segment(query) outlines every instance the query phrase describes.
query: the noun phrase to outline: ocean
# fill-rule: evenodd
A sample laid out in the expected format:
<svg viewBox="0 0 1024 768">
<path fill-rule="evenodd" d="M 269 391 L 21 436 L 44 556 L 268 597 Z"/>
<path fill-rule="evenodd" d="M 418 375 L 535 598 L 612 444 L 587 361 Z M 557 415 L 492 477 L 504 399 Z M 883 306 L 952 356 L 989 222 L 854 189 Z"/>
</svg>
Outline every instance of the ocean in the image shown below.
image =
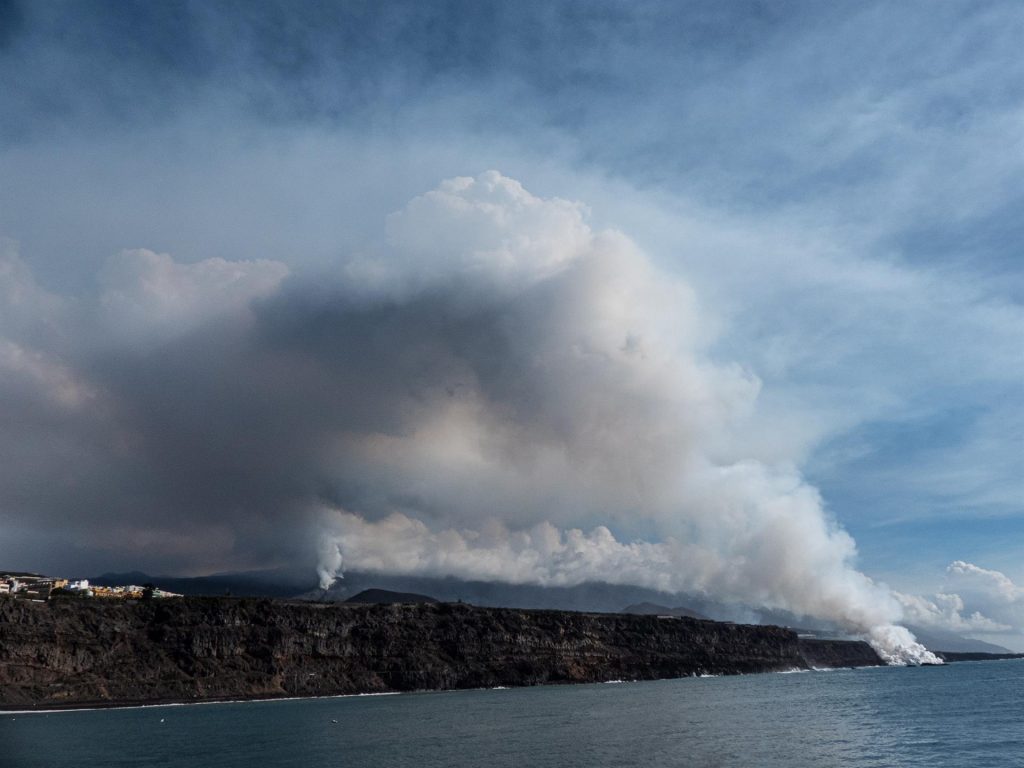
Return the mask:
<svg viewBox="0 0 1024 768">
<path fill-rule="evenodd" d="M 0 764 L 5 768 L 200 768 L 255 768 L 352 766 L 409 767 L 600 766 L 657 768 L 661 766 L 895 767 L 900 766 L 987 768 L 1024 765 L 1024 661 L 956 663 L 941 667 L 863 669 L 586 685 L 152 707 L 65 712 L 0 714 Z"/>
</svg>

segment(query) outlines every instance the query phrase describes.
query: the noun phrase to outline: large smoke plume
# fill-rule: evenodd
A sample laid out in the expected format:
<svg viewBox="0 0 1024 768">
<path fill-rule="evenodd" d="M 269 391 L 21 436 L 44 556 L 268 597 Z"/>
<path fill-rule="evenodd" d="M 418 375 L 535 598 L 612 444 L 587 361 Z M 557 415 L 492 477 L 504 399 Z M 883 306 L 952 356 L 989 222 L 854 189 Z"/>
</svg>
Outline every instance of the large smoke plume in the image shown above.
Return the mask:
<svg viewBox="0 0 1024 768">
<path fill-rule="evenodd" d="M 52 525 L 77 546 L 96 551 L 143 547 L 151 561 L 173 565 L 254 565 L 316 555 L 322 587 L 348 569 L 571 586 L 591 579 L 693 593 L 824 618 L 868 635 L 890 662 L 934 660 L 898 623 L 902 606 L 889 590 L 855 569 L 855 543 L 827 514 L 818 491 L 804 482 L 793 462 L 754 454 L 744 440 L 744 425 L 755 407 L 760 382 L 740 366 L 711 359 L 715 322 L 683 280 L 660 270 L 621 232 L 591 230 L 579 204 L 535 197 L 512 180 L 491 171 L 477 178 L 451 178 L 389 218 L 380 250 L 346 258 L 330 280 L 305 281 L 274 261 L 176 263 L 170 256 L 129 251 L 110 261 L 96 301 L 56 298 L 37 287 L 11 252 L 0 285 L 9 298 L 0 328 L 0 386 L 6 403 L 4 450 L 19 458 L 0 469 L 3 509 Z"/>
</svg>

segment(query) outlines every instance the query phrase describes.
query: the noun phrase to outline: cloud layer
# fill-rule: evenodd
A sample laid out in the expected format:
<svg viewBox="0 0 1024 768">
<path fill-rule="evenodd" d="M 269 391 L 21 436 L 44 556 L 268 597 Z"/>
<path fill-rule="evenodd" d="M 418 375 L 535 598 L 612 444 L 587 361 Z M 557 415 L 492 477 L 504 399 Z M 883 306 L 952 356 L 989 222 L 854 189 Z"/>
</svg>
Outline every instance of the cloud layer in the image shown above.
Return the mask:
<svg viewBox="0 0 1024 768">
<path fill-rule="evenodd" d="M 287 268 L 271 260 L 179 262 L 145 250 L 125 251 L 107 263 L 95 301 L 58 299 L 39 291 L 13 254 L 6 257 L 5 291 L 25 299 L 6 331 L 2 398 L 33 418 L 5 430 L 6 450 L 19 456 L 0 479 L 3 509 L 16 522 L 32 517 L 43 530 L 88 551 L 142 549 L 141 558 L 172 567 L 319 558 L 318 570 L 325 584 L 342 568 L 559 585 L 598 580 L 693 592 L 835 620 L 862 631 L 898 620 L 901 606 L 886 589 L 854 569 L 854 541 L 826 514 L 819 495 L 787 460 L 761 461 L 747 450 L 741 425 L 756 405 L 760 382 L 737 365 L 715 362 L 707 353 L 714 326 L 685 282 L 660 271 L 619 231 L 591 231 L 578 204 L 533 196 L 513 180 L 490 171 L 478 177 L 450 179 L 390 217 L 381 251 L 348 258 L 331 283 L 286 282 Z"/>
<path fill-rule="evenodd" d="M 723 321 L 714 354 L 753 369 L 765 384 L 752 420 L 742 426 L 749 457 L 770 464 L 796 459 L 861 546 L 864 567 L 910 590 L 911 570 L 936 576 L 954 558 L 994 563 L 1021 581 L 1008 546 L 1024 532 L 1020 378 L 1024 370 L 1021 272 L 1015 244 L 1020 241 L 1022 72 L 1018 41 L 1024 15 L 1012 2 L 974 5 L 797 2 L 771 8 L 746 2 L 501 4 L 463 0 L 320 5 L 261 0 L 242 5 L 187 3 L 168 9 L 134 0 L 117 3 L 0 1 L 0 196 L 0 234 L 16 238 L 39 283 L 65 296 L 88 297 L 99 263 L 126 246 L 171 254 L 180 267 L 273 258 L 310 281 L 310 266 L 334 270 L 340 254 L 361 251 L 365 259 L 345 259 L 367 296 L 384 285 L 397 296 L 431 279 L 431 262 L 465 257 L 421 251 L 402 237 L 403 217 L 423 232 L 435 206 L 461 193 L 439 187 L 388 227 L 404 264 L 377 278 L 367 241 L 379 239 L 382 218 L 442 178 L 499 166 L 545 195 L 586 199 L 596 228 L 622 226 L 667 273 L 682 274 Z M 159 324 L 138 315 L 118 333 L 154 333 Z M 460 266 L 501 272 L 500 261 L 466 258 Z M 458 235 L 469 242 L 474 224 L 466 218 Z"/>
<path fill-rule="evenodd" d="M 1022 9 L 1009 2 L 978 5 L 689 2 L 499 4 L 468 2 L 183 4 L 4 1 L 0 11 L 0 233 L 22 244 L 0 246 L 0 417 L 4 425 L 0 554 L 29 566 L 213 568 L 308 558 L 323 545 L 313 529 L 340 536 L 346 514 L 371 527 L 402 518 L 425 525 L 424 543 L 451 530 L 470 553 L 493 546 L 479 512 L 516 543 L 510 574 L 535 561 L 540 579 L 572 570 L 545 566 L 607 531 L 619 545 L 698 542 L 672 580 L 734 592 L 697 523 L 712 496 L 733 506 L 780 495 L 823 524 L 823 560 L 854 557 L 804 477 L 858 541 L 863 570 L 925 597 L 918 610 L 965 631 L 1013 623 L 973 597 L 942 566 L 957 559 L 997 567 L 1018 583 L 1024 485 L 1021 224 Z M 629 345 L 674 364 L 638 363 L 595 330 L 584 335 L 614 366 L 561 355 L 569 341 L 536 329 L 604 319 L 643 330 Z M 652 422 L 680 438 L 653 437 L 649 453 L 582 448 L 603 431 Z M 668 311 L 615 311 L 612 286 L 621 281 L 631 300 L 671 306 Z M 550 522 L 566 552 L 549 558 L 535 526 Z M 499 175 L 436 181 L 490 167 L 506 168 L 535 194 Z M 593 392 L 574 400 L 563 377 L 595 377 Z M 540 406 L 550 429 L 507 424 Z M 671 414 L 663 423 L 642 414 L 647 401 Z M 629 403 L 620 415 L 599 404 L 605 395 Z M 715 473 L 739 476 L 729 497 Z M 441 463 L 430 439 L 458 457 Z M 413 558 L 438 568 L 429 546 Z M 587 279 L 570 303 L 566 282 Z M 605 427 L 573 435 L 589 417 Z"/>
<path fill-rule="evenodd" d="M 897 597 L 904 606 L 904 612 L 908 622 L 973 634 L 990 634 L 1001 635 L 1017 633 L 1024 624 L 1024 590 L 1003 573 L 958 560 L 948 565 L 945 589 L 930 598 L 898 594 Z"/>
</svg>

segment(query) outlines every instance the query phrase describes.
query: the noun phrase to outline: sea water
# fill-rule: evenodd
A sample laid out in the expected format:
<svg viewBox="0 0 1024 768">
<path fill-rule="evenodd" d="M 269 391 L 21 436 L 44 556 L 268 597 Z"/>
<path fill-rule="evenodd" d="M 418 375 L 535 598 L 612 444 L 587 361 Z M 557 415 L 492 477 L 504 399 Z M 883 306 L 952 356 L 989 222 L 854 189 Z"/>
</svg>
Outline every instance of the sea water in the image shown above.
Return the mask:
<svg viewBox="0 0 1024 768">
<path fill-rule="evenodd" d="M 725 766 L 798 768 L 896 766 L 987 768 L 1024 765 L 1024 661 L 955 663 L 943 667 L 870 669 L 586 685 L 63 712 L 0 714 L 0 764 L 5 768 L 199 768 L 253 768 L 355 766 L 541 767 L 546 766 Z"/>
</svg>

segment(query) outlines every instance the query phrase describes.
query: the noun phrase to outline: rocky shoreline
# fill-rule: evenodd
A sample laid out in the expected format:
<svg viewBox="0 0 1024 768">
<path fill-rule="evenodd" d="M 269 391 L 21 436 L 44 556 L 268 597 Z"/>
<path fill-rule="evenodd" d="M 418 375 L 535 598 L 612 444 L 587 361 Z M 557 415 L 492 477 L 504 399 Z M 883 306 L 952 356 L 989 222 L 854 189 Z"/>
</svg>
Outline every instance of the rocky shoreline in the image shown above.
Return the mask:
<svg viewBox="0 0 1024 768">
<path fill-rule="evenodd" d="M 42 709 L 255 699 L 670 678 L 704 674 L 725 675 L 829 667 L 875 666 L 883 662 L 864 642 L 799 638 L 794 631 L 780 627 L 731 624 L 690 618 L 491 608 L 449 603 L 410 605 L 332 604 L 261 599 L 193 598 L 156 601 L 55 600 L 48 603 L 0 599 L 0 709 Z"/>
</svg>

